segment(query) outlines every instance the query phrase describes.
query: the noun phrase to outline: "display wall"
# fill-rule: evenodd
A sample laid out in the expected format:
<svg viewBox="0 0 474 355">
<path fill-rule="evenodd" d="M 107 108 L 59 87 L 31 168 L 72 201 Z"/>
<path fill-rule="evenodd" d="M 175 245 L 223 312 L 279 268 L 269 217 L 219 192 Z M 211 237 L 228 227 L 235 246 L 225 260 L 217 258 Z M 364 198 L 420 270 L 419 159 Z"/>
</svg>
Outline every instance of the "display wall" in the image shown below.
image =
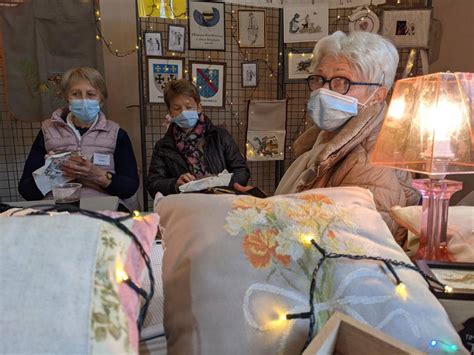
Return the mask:
<svg viewBox="0 0 474 355">
<path fill-rule="evenodd" d="M 225 4 L 225 13 L 226 27 L 225 31 L 226 51 L 189 50 L 189 41 L 185 40 L 185 53 L 174 52 L 175 56 L 184 58 L 185 68 L 189 71 L 189 61 L 226 62 L 226 96 L 224 108 L 205 107 L 205 111 L 216 124 L 225 126 L 233 136 L 244 154 L 247 119 L 247 103 L 249 99 L 275 99 L 279 97 L 288 99 L 287 127 L 285 157 L 281 170 L 277 170 L 279 162 L 270 161 L 249 163 L 252 175 L 251 184 L 259 186 L 269 193 L 273 193 L 278 176 L 287 168 L 294 158 L 291 149 L 291 143 L 308 125 L 305 119 L 305 107 L 309 92 L 304 83 L 284 81 L 284 54 L 302 52 L 313 47 L 315 42 L 292 43 L 284 45 L 279 35 L 280 27 L 280 9 Z M 3 104 L 1 110 L 2 120 L 0 128 L 0 197 L 1 201 L 18 200 L 17 183 L 21 175 L 23 165 L 33 140 L 39 129 L 39 122 L 23 122 L 10 115 Z M 237 17 L 239 10 L 265 10 L 266 26 L 265 48 L 240 48 L 238 44 Z M 145 105 L 144 167 L 146 171 L 154 143 L 161 137 L 165 130 L 162 124 L 166 111 L 165 104 L 149 104 L 147 97 L 143 97 Z M 163 56 L 173 56 L 173 51 L 167 51 L 168 35 L 168 24 L 186 26 L 188 21 L 153 18 L 142 18 L 139 23 L 142 33 L 149 31 L 160 31 L 162 35 L 162 42 L 165 46 Z M 354 8 L 329 9 L 329 34 L 339 29 L 346 32 L 350 29 L 348 16 L 352 14 Z M 246 61 L 256 61 L 259 79 L 257 87 L 242 88 L 241 64 Z M 104 6 L 102 16 L 107 19 L 105 35 L 113 41 L 114 36 L 120 36 L 120 26 L 125 21 L 123 16 L 117 16 L 117 22 L 114 22 L 113 6 Z M 119 119 L 131 123 L 135 128 L 131 135 L 134 142 L 135 154 L 141 157 L 141 152 L 137 150 L 138 129 L 137 114 L 133 109 L 121 110 L 122 115 L 131 115 Z M 105 74 L 109 76 L 122 71 L 133 70 L 134 65 L 124 65 L 120 58 L 116 58 L 106 63 Z M 415 8 L 426 5 L 424 0 L 403 0 L 399 3 L 389 0 L 384 7 Z M 143 65 L 143 87 L 147 96 L 148 86 L 146 78 L 147 58 L 144 52 L 140 59 Z M 400 49 L 401 59 L 398 75 L 401 75 L 409 53 L 409 49 Z M 5 93 L 5 80 L 2 76 L 0 92 L 3 103 L 7 100 Z M 421 64 L 417 57 L 412 75 L 420 73 Z M 382 6 L 374 7 L 374 13 L 381 14 Z M 132 15 L 127 21 L 127 26 L 136 19 Z M 130 89 L 131 85 L 121 91 L 123 96 Z M 110 102 L 122 102 L 112 96 Z M 133 78 L 133 74 L 128 73 L 126 77 Z M 108 83 L 115 82 L 106 77 Z M 134 104 L 132 99 L 129 104 Z"/>
</svg>

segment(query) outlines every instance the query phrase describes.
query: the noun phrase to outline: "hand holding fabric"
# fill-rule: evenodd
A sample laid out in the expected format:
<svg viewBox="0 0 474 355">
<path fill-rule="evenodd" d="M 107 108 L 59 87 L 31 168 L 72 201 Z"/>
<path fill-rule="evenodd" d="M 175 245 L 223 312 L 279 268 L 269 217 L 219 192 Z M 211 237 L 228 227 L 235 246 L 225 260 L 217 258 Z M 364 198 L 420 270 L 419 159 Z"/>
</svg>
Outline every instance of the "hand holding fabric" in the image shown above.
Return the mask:
<svg viewBox="0 0 474 355">
<path fill-rule="evenodd" d="M 182 174 L 178 179 L 176 183 L 176 187 L 178 187 L 182 185 L 191 181 L 193 181 L 196 179 L 193 175 L 189 173 L 184 173 L 186 174 Z"/>
<path fill-rule="evenodd" d="M 105 178 L 106 171 L 93 164 L 88 160 L 78 155 L 71 155 L 68 159 L 63 162 L 61 168 L 65 174 L 71 176 L 75 176 L 77 180 L 87 185 L 95 185 L 104 188 L 110 184 L 109 180 Z"/>
</svg>

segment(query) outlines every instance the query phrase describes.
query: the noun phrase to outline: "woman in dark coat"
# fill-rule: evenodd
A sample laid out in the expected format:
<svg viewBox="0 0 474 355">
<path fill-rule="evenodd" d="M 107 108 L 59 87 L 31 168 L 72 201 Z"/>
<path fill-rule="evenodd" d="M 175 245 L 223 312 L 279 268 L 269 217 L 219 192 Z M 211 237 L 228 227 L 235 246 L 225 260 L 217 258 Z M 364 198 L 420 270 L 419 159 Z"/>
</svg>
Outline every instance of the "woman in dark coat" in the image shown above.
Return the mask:
<svg viewBox="0 0 474 355">
<path fill-rule="evenodd" d="M 147 190 L 153 198 L 158 191 L 165 195 L 179 193 L 179 186 L 198 178 L 221 173 L 224 169 L 233 174 L 229 187 L 236 183 L 246 185 L 250 177 L 250 172 L 244 159 L 232 137 L 225 129 L 214 126 L 207 116 L 203 114 L 199 95 L 196 86 L 184 79 L 169 82 L 164 91 L 164 99 L 168 109 L 171 123 L 166 133 L 155 145 L 150 165 L 147 182 Z"/>
</svg>

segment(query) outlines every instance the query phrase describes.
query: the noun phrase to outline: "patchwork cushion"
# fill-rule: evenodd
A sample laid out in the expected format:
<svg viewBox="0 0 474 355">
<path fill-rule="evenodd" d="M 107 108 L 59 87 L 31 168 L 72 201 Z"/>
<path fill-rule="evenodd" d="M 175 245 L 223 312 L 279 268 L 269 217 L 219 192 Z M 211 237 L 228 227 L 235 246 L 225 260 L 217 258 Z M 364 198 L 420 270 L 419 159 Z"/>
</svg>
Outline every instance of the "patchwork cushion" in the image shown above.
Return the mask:
<svg viewBox="0 0 474 355">
<path fill-rule="evenodd" d="M 285 320 L 285 314 L 309 311 L 309 290 L 312 271 L 320 256 L 308 242 L 310 235 L 328 251 L 378 256 L 410 262 L 393 238 L 375 207 L 371 193 L 367 190 L 355 187 L 340 187 L 306 191 L 300 194 L 277 196 L 265 199 L 244 196 L 187 194 L 167 196 L 158 201 L 155 210 L 160 214 L 165 252 L 163 262 L 163 283 L 165 300 L 164 319 L 169 354 L 295 354 L 300 352 L 307 336 L 309 323 L 307 319 Z M 325 262 L 318 273 L 315 296 L 316 330 L 320 329 L 335 310 L 342 312 L 420 350 L 435 353 L 440 349 L 428 349 L 430 339 L 439 339 L 462 347 L 460 340 L 452 326 L 445 311 L 428 289 L 422 277 L 414 271 L 396 268 L 398 274 L 407 287 L 407 296 L 403 298 L 396 293 L 394 278 L 380 262 L 359 261 L 339 259 Z"/>
<path fill-rule="evenodd" d="M 109 223 L 79 215 L 58 215 L 52 216 L 0 217 L 0 278 L 2 286 L 0 290 L 0 331 L 3 339 L 0 343 L 0 354 L 21 353 L 45 353 L 66 354 L 71 352 L 85 354 L 138 353 L 138 331 L 136 322 L 140 304 L 137 294 L 126 284 L 116 279 L 117 270 L 123 270 L 131 280 L 140 283 L 145 263 L 130 237 Z M 151 214 L 140 218 L 128 220 L 123 223 L 135 233 L 148 254 L 157 231 L 158 215 Z M 118 213 L 109 213 L 111 217 Z"/>
<path fill-rule="evenodd" d="M 448 241 L 448 251 L 453 260 L 457 262 L 474 262 L 474 207 L 470 206 L 450 206 L 448 213 L 447 237 Z M 413 237 L 409 237 L 408 248 L 415 251 L 418 249 L 421 228 L 422 210 L 422 206 L 416 206 L 404 207 L 396 206 L 391 209 L 390 214 L 395 221 L 413 233 Z"/>
</svg>

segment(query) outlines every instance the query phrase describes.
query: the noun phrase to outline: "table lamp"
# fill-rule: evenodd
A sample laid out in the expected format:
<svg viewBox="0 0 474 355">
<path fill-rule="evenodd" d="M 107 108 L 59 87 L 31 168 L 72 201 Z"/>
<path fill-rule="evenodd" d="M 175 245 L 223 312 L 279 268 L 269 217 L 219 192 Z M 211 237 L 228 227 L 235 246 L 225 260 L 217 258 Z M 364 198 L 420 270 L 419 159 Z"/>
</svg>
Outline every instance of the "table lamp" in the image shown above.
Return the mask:
<svg viewBox="0 0 474 355">
<path fill-rule="evenodd" d="M 374 164 L 417 173 L 427 174 L 429 178 L 413 180 L 413 186 L 422 194 L 422 218 L 419 248 L 413 259 L 450 261 L 446 238 L 449 202 L 451 195 L 462 188 L 462 183 L 444 179 L 447 174 L 467 174 L 474 173 L 474 73 L 436 73 L 397 81 L 394 89 L 393 94 L 372 158 Z"/>
</svg>

